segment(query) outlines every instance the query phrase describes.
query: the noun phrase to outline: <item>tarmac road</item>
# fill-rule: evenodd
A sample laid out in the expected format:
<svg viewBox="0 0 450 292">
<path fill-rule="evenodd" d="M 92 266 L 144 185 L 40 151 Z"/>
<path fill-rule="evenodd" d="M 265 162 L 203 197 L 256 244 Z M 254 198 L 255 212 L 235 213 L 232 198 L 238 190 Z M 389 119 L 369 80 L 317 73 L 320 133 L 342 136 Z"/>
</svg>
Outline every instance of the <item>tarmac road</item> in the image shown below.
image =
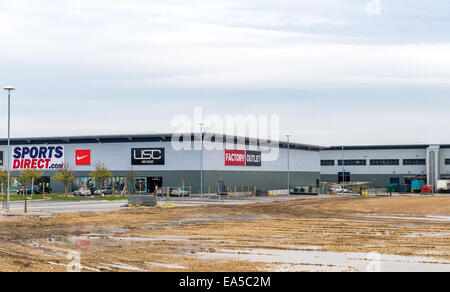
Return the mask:
<svg viewBox="0 0 450 292">
<path fill-rule="evenodd" d="M 45 200 L 37 200 L 35 201 L 28 201 L 28 212 L 45 213 L 87 212 L 90 211 L 113 211 L 120 210 L 123 206 L 128 204 L 128 200 L 112 201 L 103 201 L 99 200 L 87 201 L 67 201 Z M 172 198 L 168 203 L 165 199 L 158 200 L 158 204 L 163 205 L 171 202 L 177 206 L 188 206 L 211 205 L 221 204 L 228 205 L 236 205 L 252 203 L 258 203 L 280 201 L 295 199 L 303 199 L 324 198 L 329 196 L 324 196 L 304 196 L 300 197 L 296 196 L 286 197 L 288 196 L 272 197 L 259 197 L 252 199 L 235 199 L 233 198 L 221 200 L 220 198 L 200 198 L 194 197 L 191 199 Z M 24 212 L 24 201 L 15 201 L 11 203 L 11 212 Z"/>
<path fill-rule="evenodd" d="M 31 212 L 61 213 L 68 212 L 100 211 L 111 211 L 120 210 L 123 205 L 127 204 L 127 200 L 115 201 L 64 201 L 42 200 L 37 201 L 28 201 L 28 211 Z M 11 212 L 24 212 L 24 201 L 18 201 L 16 202 L 11 202 Z"/>
<path fill-rule="evenodd" d="M 127 200 L 113 201 L 103 201 L 99 200 L 87 201 L 67 201 L 45 200 L 38 200 L 34 201 L 28 201 L 28 212 L 55 213 L 77 212 L 100 211 L 113 211 L 120 210 L 124 205 L 128 204 Z M 228 205 L 236 205 L 254 203 L 263 203 L 301 199 L 317 199 L 332 198 L 337 196 L 331 195 L 307 196 L 297 196 L 293 195 L 289 197 L 285 196 L 271 197 L 261 197 L 241 199 L 237 198 L 222 199 L 216 196 L 215 198 L 207 198 L 206 196 L 202 199 L 199 197 L 192 197 L 191 199 L 179 198 L 171 198 L 169 202 L 164 199 L 158 200 L 158 204 L 163 205 L 168 203 L 172 203 L 179 207 L 186 206 L 213 205 L 219 204 Z M 11 203 L 11 212 L 24 212 L 24 201 L 16 201 Z M 344 197 L 350 197 L 353 195 L 345 195 Z"/>
</svg>

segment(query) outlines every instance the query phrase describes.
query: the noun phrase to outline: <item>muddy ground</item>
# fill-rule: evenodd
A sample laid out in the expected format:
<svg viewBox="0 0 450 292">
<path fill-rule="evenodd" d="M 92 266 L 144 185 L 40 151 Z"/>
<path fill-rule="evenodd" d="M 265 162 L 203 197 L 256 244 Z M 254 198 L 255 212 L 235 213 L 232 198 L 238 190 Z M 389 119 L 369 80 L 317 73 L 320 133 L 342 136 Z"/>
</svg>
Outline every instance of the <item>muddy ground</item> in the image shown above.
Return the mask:
<svg viewBox="0 0 450 292">
<path fill-rule="evenodd" d="M 334 262 L 322 262 L 315 259 L 318 253 L 334 256 L 375 252 L 385 255 L 403 256 L 394 263 L 403 263 L 402 269 L 408 270 L 409 264 L 404 259 L 418 257 L 414 260 L 419 270 L 436 267 L 450 272 L 450 197 L 398 196 L 400 197 L 340 198 L 306 200 L 227 206 L 174 207 L 170 208 L 128 208 L 120 211 L 59 214 L 51 218 L 38 218 L 0 217 L 0 271 L 66 271 L 70 269 L 85 271 L 292 271 L 355 271 L 363 269 L 352 262 L 342 265 L 338 256 Z"/>
</svg>

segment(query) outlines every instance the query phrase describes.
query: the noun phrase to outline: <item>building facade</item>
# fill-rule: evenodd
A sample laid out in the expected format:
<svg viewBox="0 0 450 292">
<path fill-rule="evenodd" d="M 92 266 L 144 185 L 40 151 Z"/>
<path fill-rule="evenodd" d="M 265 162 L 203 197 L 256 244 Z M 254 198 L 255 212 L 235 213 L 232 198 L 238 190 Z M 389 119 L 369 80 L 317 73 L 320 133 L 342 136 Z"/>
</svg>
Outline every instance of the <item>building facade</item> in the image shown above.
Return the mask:
<svg viewBox="0 0 450 292">
<path fill-rule="evenodd" d="M 203 171 L 203 192 L 217 191 L 217 181 L 222 181 L 226 185 L 232 187 L 236 186 L 238 190 L 250 187 L 266 190 L 273 189 L 286 189 L 288 170 L 287 166 L 288 148 L 285 142 L 273 142 L 268 145 L 263 144 L 259 141 L 247 138 L 205 134 L 203 138 L 203 148 L 200 135 L 189 134 L 178 137 L 174 143 L 173 134 L 157 134 L 153 135 L 132 135 L 13 139 L 11 143 L 11 165 L 12 177 L 17 177 L 24 168 L 37 168 L 43 175 L 43 182 L 49 184 L 54 192 L 63 192 L 64 186 L 53 179 L 54 173 L 65 164 L 75 171 L 76 179 L 71 188 L 72 191 L 85 186 L 98 189 L 98 184 L 90 178 L 90 173 L 100 164 L 111 170 L 113 177 L 106 182 L 116 190 L 121 190 L 126 184 L 128 190 L 145 193 L 152 193 L 156 186 L 175 187 L 190 187 L 193 193 L 200 193 L 201 175 Z M 291 186 L 316 186 L 320 179 L 320 147 L 295 143 L 291 143 L 289 147 L 290 167 L 289 171 Z M 0 140 L 0 167 L 6 168 L 7 140 Z M 13 190 L 17 183 L 13 178 Z"/>
<path fill-rule="evenodd" d="M 437 180 L 444 179 L 450 179 L 450 145 L 387 145 L 383 146 L 336 146 L 327 148 L 321 150 L 321 180 L 325 182 L 339 182 L 343 181 L 362 182 L 367 182 L 371 183 L 376 187 L 384 187 L 389 184 L 409 184 L 411 180 L 419 179 L 424 180 L 427 184 L 436 185 Z"/>
</svg>

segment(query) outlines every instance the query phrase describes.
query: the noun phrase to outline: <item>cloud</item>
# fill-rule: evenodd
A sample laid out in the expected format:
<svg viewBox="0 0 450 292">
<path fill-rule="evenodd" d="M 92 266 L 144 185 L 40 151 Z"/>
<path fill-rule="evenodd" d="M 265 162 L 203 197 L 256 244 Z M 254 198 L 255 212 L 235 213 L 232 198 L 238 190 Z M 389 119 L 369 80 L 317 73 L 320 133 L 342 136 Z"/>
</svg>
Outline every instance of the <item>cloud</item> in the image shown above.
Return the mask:
<svg viewBox="0 0 450 292">
<path fill-rule="evenodd" d="M 221 108 L 219 101 L 226 99 L 233 104 L 239 104 L 237 113 L 267 114 L 278 112 L 282 125 L 309 142 L 333 144 L 334 140 L 340 140 L 340 132 L 358 133 L 357 137 L 346 135 L 346 141 L 375 141 L 384 131 L 375 129 L 379 116 L 375 110 L 358 116 L 353 113 L 355 105 L 350 102 L 336 112 L 334 101 L 346 99 L 348 93 L 339 89 L 367 89 L 388 96 L 398 106 L 410 96 L 418 97 L 416 88 L 442 88 L 442 94 L 434 94 L 433 101 L 441 105 L 430 119 L 414 128 L 432 134 L 426 129 L 445 117 L 444 110 L 449 92 L 450 71 L 449 42 L 445 37 L 450 26 L 447 16 L 448 2 L 435 0 L 424 4 L 419 1 L 383 1 L 383 11 L 380 17 L 369 17 L 364 8 L 369 1 L 257 0 L 204 1 L 84 0 L 56 1 L 4 0 L 0 3 L 0 38 L 6 41 L 0 50 L 1 65 L 0 80 L 18 86 L 14 101 L 15 133 L 25 136 L 39 132 L 41 136 L 69 132 L 73 134 L 124 132 L 169 130 L 170 118 L 175 112 L 189 111 L 193 106 L 202 105 L 212 114 L 226 115 L 232 108 Z M 406 134 L 401 139 L 412 140 L 417 133 L 399 120 L 392 118 L 391 123 L 381 120 L 382 127 L 394 127 Z M 420 115 L 421 105 L 416 103 L 410 110 L 411 114 L 398 110 L 403 120 L 417 123 L 416 115 Z M 369 109 L 378 108 L 371 102 L 377 95 L 363 94 L 359 98 Z M 307 96 L 316 102 L 305 104 L 304 89 L 314 93 Z M 386 141 L 400 139 L 393 133 L 386 136 Z M 302 115 L 289 111 L 290 108 L 306 110 Z M 322 119 L 309 113 L 328 112 Z M 296 125 L 309 123 L 313 126 L 297 129 Z M 399 96 L 392 88 L 404 88 Z M 330 90 L 326 98 L 321 94 L 323 89 Z M 154 111 L 156 105 L 165 111 Z M 371 129 L 372 133 L 364 132 L 364 127 Z M 429 98 L 422 91 L 420 98 Z M 439 132 L 433 132 L 433 137 L 438 138 Z M 0 127 L 4 128 L 4 121 L 0 119 Z M 65 120 L 54 124 L 53 120 Z M 35 113 L 43 115 L 37 119 Z M 344 125 L 337 124 L 342 119 Z"/>
</svg>

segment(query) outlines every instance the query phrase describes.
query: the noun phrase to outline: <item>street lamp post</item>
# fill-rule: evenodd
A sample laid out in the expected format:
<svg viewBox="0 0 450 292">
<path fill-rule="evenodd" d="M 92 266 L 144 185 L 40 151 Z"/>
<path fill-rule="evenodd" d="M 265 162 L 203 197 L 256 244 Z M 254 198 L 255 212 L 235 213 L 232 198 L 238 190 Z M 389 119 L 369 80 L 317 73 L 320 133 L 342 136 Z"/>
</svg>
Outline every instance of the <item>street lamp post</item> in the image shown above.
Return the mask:
<svg viewBox="0 0 450 292">
<path fill-rule="evenodd" d="M 10 99 L 11 91 L 15 91 L 15 88 L 11 86 L 7 86 L 3 88 L 5 89 L 4 90 L 8 91 L 8 149 L 7 154 L 8 152 L 7 159 L 7 196 L 6 211 L 9 212 L 10 210 L 10 159 L 10 151 L 11 153 L 10 146 Z"/>
<path fill-rule="evenodd" d="M 201 138 L 201 167 L 200 184 L 200 190 L 201 198 L 203 201 L 203 147 L 203 127 L 204 123 L 202 122 L 199 123 L 200 128 Z"/>
<path fill-rule="evenodd" d="M 345 169 L 344 152 L 344 145 L 342 145 L 342 178 L 343 190 L 343 194 L 345 194 Z"/>
<path fill-rule="evenodd" d="M 287 161 L 288 183 L 288 196 L 290 196 L 290 136 L 291 136 L 290 134 L 286 134 L 287 140 Z"/>
</svg>

